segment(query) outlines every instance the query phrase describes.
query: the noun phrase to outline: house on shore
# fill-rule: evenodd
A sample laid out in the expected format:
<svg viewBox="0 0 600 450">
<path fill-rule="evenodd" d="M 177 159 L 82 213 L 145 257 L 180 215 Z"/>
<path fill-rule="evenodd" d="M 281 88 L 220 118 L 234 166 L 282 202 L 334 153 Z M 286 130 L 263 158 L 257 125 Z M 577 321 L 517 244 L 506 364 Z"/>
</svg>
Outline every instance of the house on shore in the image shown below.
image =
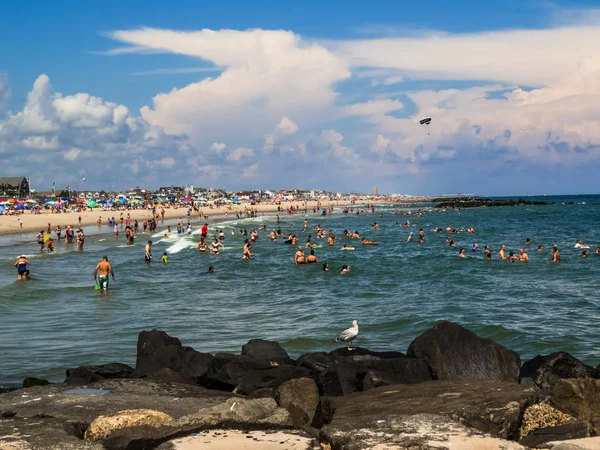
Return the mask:
<svg viewBox="0 0 600 450">
<path fill-rule="evenodd" d="M 28 179 L 24 177 L 0 177 L 0 196 L 6 198 L 10 198 L 14 197 L 21 198 L 27 198 L 30 194 L 30 187 Z"/>
</svg>

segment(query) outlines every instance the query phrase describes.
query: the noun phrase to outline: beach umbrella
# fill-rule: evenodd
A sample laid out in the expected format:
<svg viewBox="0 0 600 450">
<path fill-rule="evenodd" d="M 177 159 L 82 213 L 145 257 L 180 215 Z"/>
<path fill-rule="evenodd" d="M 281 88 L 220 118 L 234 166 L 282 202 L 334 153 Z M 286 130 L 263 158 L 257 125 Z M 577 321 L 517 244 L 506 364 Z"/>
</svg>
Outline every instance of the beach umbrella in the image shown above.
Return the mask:
<svg viewBox="0 0 600 450">
<path fill-rule="evenodd" d="M 121 197 L 119 200 L 120 203 L 123 204 L 127 203 L 127 199 L 125 197 Z"/>
<path fill-rule="evenodd" d="M 17 204 L 16 207 L 17 210 L 21 210 L 25 209 L 25 205 L 23 204 Z"/>
<path fill-rule="evenodd" d="M 84 199 L 80 199 L 76 202 L 81 203 L 86 203 L 86 200 Z"/>
<path fill-rule="evenodd" d="M 107 201 L 102 199 L 103 200 L 101 200 L 97 203 L 103 204 L 107 204 Z"/>
<path fill-rule="evenodd" d="M 238 198 L 234 198 L 230 201 L 233 203 L 238 203 L 239 201 L 239 199 Z"/>
<path fill-rule="evenodd" d="M 58 203 L 55 201 L 48 201 L 47 200 L 46 205 L 54 205 Z"/>
<path fill-rule="evenodd" d="M 62 197 L 61 200 L 64 201 L 71 201 L 71 198 L 67 197 Z"/>
<path fill-rule="evenodd" d="M 40 202 L 36 200 L 30 200 L 32 199 L 28 200 L 27 199 L 26 203 L 31 204 L 36 204 Z"/>
<path fill-rule="evenodd" d="M 86 204 L 87 204 L 88 207 L 94 207 L 98 206 L 98 204 L 95 200 L 91 199 L 92 200 L 88 200 Z"/>
<path fill-rule="evenodd" d="M 14 199 L 10 199 L 8 200 L 7 201 L 7 202 L 11 203 L 15 203 L 18 202 Z"/>
</svg>

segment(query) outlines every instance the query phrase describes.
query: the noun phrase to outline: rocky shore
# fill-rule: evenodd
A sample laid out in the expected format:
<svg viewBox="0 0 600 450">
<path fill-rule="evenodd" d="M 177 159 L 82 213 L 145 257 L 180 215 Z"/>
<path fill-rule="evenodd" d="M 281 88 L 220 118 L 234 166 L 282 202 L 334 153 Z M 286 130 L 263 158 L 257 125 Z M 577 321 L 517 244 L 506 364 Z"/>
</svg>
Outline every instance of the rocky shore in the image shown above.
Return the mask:
<svg viewBox="0 0 600 450">
<path fill-rule="evenodd" d="M 453 198 L 435 198 L 430 201 L 436 203 L 435 208 L 447 209 L 448 208 L 463 208 L 486 207 L 512 206 L 529 205 L 547 205 L 548 203 L 541 201 L 533 201 L 521 199 L 515 200 L 504 200 L 490 199 L 478 197 L 457 197 Z"/>
<path fill-rule="evenodd" d="M 322 449 L 326 450 L 393 449 L 516 449 L 539 448 L 559 450 L 600 449 L 600 423 L 600 367 L 589 367 L 563 351 L 521 362 L 518 354 L 491 340 L 480 337 L 455 323 L 442 322 L 418 336 L 404 353 L 394 351 L 380 352 L 359 348 L 305 354 L 294 361 L 276 341 L 252 340 L 242 347 L 241 354 L 206 354 L 182 345 L 178 339 L 158 330 L 142 331 L 138 337 L 136 367 L 116 363 L 67 369 L 64 383 L 49 384 L 44 380 L 26 379 L 24 389 L 0 395 L 0 449 L 130 449 Z"/>
</svg>

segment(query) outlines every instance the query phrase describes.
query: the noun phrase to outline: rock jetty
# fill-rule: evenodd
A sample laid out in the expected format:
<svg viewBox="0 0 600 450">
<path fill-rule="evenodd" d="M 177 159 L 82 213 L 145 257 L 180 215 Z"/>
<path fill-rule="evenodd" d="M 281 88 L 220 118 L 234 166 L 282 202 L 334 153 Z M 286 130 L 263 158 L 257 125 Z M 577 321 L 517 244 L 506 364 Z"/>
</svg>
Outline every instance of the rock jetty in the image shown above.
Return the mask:
<svg viewBox="0 0 600 450">
<path fill-rule="evenodd" d="M 453 208 L 463 208 L 486 207 L 513 206 L 528 205 L 547 205 L 548 203 L 541 201 L 533 201 L 521 199 L 515 200 L 509 200 L 491 199 L 479 197 L 444 197 L 440 198 L 435 198 L 430 201 L 436 203 L 435 208 L 440 208 L 444 209 Z"/>
<path fill-rule="evenodd" d="M 453 322 L 441 322 L 414 339 L 405 353 L 397 351 L 379 352 L 361 348 L 304 354 L 294 361 L 278 343 L 254 338 L 243 346 L 240 354 L 197 352 L 161 330 L 142 331 L 138 336 L 136 367 L 115 363 L 66 369 L 65 382 L 49 384 L 33 378 L 26 379 L 27 388 L 0 395 L 0 450 L 73 449 L 156 449 L 167 450 L 243 448 L 253 449 L 348 450 L 375 449 L 538 449 L 573 450 L 600 449 L 600 421 L 600 371 L 563 352 L 537 356 L 522 364 L 518 354 L 489 339 L 485 339 Z"/>
</svg>

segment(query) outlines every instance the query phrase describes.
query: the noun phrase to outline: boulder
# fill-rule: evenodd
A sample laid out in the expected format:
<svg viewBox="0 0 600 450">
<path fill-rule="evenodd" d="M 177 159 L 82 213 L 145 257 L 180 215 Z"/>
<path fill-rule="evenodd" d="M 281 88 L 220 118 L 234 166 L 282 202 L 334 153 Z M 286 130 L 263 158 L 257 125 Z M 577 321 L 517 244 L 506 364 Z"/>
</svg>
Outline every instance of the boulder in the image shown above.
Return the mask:
<svg viewBox="0 0 600 450">
<path fill-rule="evenodd" d="M 84 438 L 90 441 L 96 441 L 104 439 L 117 430 L 127 428 L 131 428 L 145 425 L 158 426 L 168 424 L 173 422 L 173 418 L 168 415 L 158 411 L 146 409 L 138 409 L 134 410 L 126 410 L 117 412 L 113 414 L 99 416 L 89 426 L 85 433 Z"/>
<path fill-rule="evenodd" d="M 222 353 L 214 356 L 211 360 L 204 375 L 200 380 L 201 385 L 207 388 L 228 391 L 248 395 L 265 388 L 274 388 L 291 379 L 309 377 L 310 373 L 309 369 L 288 364 L 280 364 L 274 361 L 239 355 Z"/>
<path fill-rule="evenodd" d="M 290 358 L 287 352 L 277 342 L 259 339 L 252 339 L 242 347 L 241 355 L 245 356 L 272 361 L 282 364 L 295 364 L 294 360 Z"/>
<path fill-rule="evenodd" d="M 406 355 L 400 352 L 394 351 L 382 351 L 384 352 L 372 351 L 364 348 L 358 347 L 353 347 L 351 350 L 346 347 L 341 347 L 336 349 L 328 354 L 335 357 L 345 357 L 354 358 L 359 357 L 359 359 L 392 359 L 401 357 L 405 357 Z"/>
<path fill-rule="evenodd" d="M 522 421 L 519 439 L 522 439 L 536 430 L 546 428 L 558 426 L 577 421 L 574 417 L 560 411 L 548 404 L 544 403 L 539 403 L 530 406 L 525 410 Z"/>
<path fill-rule="evenodd" d="M 163 331 L 153 330 L 151 331 L 143 331 L 138 335 L 136 366 L 134 376 L 139 377 L 147 377 L 164 368 L 179 372 L 192 379 L 199 380 L 206 372 L 208 365 L 212 359 L 212 355 L 199 352 L 189 347 L 184 347 L 178 338 L 172 337 Z"/>
<path fill-rule="evenodd" d="M 277 388 L 275 398 L 278 404 L 289 412 L 295 426 L 301 427 L 312 424 L 316 414 L 320 399 L 319 392 L 316 382 L 310 378 L 301 378 L 285 382 Z"/>
<path fill-rule="evenodd" d="M 449 418 L 434 414 L 417 414 L 395 415 L 388 418 L 376 420 L 365 415 L 362 422 L 354 423 L 339 423 L 327 425 L 321 429 L 319 437 L 322 449 L 337 450 L 370 450 L 374 449 L 449 450 L 455 449 L 500 450 L 527 450 L 517 443 L 491 436 L 465 426 Z"/>
<path fill-rule="evenodd" d="M 550 398 L 553 405 L 562 411 L 573 416 L 582 421 L 586 422 L 593 430 L 596 435 L 600 435 L 600 380 L 589 378 L 576 378 L 572 379 L 561 379 L 556 382 Z"/>
<path fill-rule="evenodd" d="M 525 388 L 517 383 L 485 380 L 453 380 L 451 381 L 430 381 L 417 384 L 380 387 L 344 396 L 330 397 L 332 416 L 324 420 L 335 427 L 347 428 L 358 427 L 365 421 L 387 421 L 415 414 L 430 414 L 444 416 L 495 437 L 506 439 L 518 439 L 519 429 L 525 408 L 538 400 L 534 390 Z"/>
<path fill-rule="evenodd" d="M 424 359 L 431 368 L 433 377 L 440 380 L 469 379 L 483 379 L 505 381 L 516 381 L 519 375 L 520 361 L 518 354 L 489 339 L 483 338 L 455 323 L 449 322 L 442 322 L 417 337 L 409 346 L 407 356 Z"/>
<path fill-rule="evenodd" d="M 594 368 L 584 364 L 566 352 L 557 352 L 546 356 L 538 355 L 532 359 L 524 363 L 520 370 L 519 377 L 519 381 L 526 379 L 531 379 L 543 392 L 550 393 L 558 380 L 566 378 L 582 378 L 591 377 L 594 373 Z"/>
<path fill-rule="evenodd" d="M 328 353 L 324 352 L 317 352 L 313 353 L 309 353 L 301 355 L 296 361 L 297 366 L 309 369 L 311 373 L 311 377 L 315 379 L 329 367 L 334 362 L 335 358 Z"/>
<path fill-rule="evenodd" d="M 318 384 L 321 395 L 328 396 L 344 396 L 361 390 L 362 382 L 364 375 L 359 366 L 343 358 L 337 360 L 333 360 L 332 364 L 318 376 Z"/>
<path fill-rule="evenodd" d="M 105 365 L 93 366 L 82 366 L 75 368 L 66 369 L 66 376 L 65 383 L 70 384 L 86 384 L 107 379 L 123 379 L 128 378 L 133 374 L 134 370 L 132 367 L 125 364 L 117 363 L 110 363 Z"/>
<path fill-rule="evenodd" d="M 566 424 L 538 429 L 532 432 L 520 441 L 518 442 L 526 447 L 537 448 L 546 443 L 551 442 L 568 440 L 585 438 L 590 436 L 587 424 L 583 422 L 571 422 Z"/>
<path fill-rule="evenodd" d="M 35 378 L 33 377 L 28 377 L 24 379 L 23 384 L 23 388 L 26 388 L 36 386 L 44 386 L 50 384 L 49 380 Z"/>
</svg>

